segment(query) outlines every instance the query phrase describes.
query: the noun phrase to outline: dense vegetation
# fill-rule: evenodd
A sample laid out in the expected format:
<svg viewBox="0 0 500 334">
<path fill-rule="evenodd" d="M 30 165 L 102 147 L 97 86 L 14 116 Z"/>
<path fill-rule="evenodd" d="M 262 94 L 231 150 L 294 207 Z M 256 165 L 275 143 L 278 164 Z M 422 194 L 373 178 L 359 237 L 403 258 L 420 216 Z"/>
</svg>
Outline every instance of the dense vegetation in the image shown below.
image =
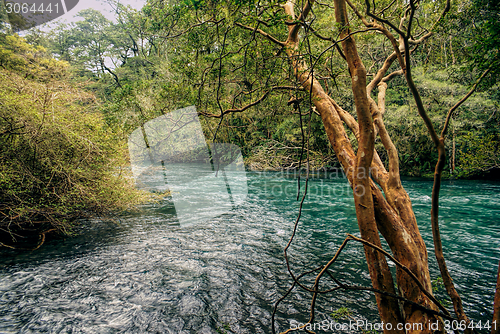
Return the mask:
<svg viewBox="0 0 500 334">
<path fill-rule="evenodd" d="M 126 209 L 139 202 L 142 196 L 125 177 L 121 169 L 124 165 L 124 146 L 107 127 L 99 110 L 99 103 L 94 95 L 72 81 L 68 62 L 51 59 L 46 49 L 40 46 L 34 47 L 16 35 L 1 35 L 0 40 L 0 148 L 0 241 L 3 245 L 41 243 L 48 231 L 70 232 L 72 221 L 78 217 L 99 214 L 118 209 Z"/>
<path fill-rule="evenodd" d="M 114 127 L 124 138 L 140 124 L 171 110 L 193 104 L 204 117 L 205 135 L 212 140 L 218 127 L 217 140 L 241 146 L 248 164 L 255 168 L 289 168 L 298 166 L 303 139 L 299 115 L 293 104 L 286 104 L 291 99 L 307 99 L 307 95 L 295 86 L 283 69 L 287 67 L 286 58 L 273 56 L 280 52 L 272 43 L 258 39 L 234 23 L 258 22 L 271 33 L 284 34 L 278 27 L 286 18 L 276 9 L 274 18 L 265 11 L 262 17 L 230 17 L 228 13 L 210 18 L 211 13 L 235 10 L 247 6 L 243 4 L 178 1 L 170 3 L 150 1 L 140 12 L 115 3 L 117 22 L 108 21 L 100 12 L 91 9 L 80 12 L 82 20 L 68 26 L 62 25 L 47 36 L 31 32 L 30 41 L 49 47 L 58 59 L 68 61 L 79 78 L 92 80 L 89 87 L 102 101 L 101 110 L 108 125 Z M 448 109 L 468 91 L 486 67 L 498 63 L 498 28 L 493 21 L 499 7 L 493 1 L 477 1 L 470 3 L 463 2 L 453 5 L 460 9 L 447 17 L 436 30 L 436 36 L 414 51 L 415 82 L 422 90 L 423 101 L 429 108 L 430 118 L 442 124 Z M 479 86 L 478 92 L 455 112 L 451 121 L 450 140 L 446 144 L 449 160 L 445 171 L 454 177 L 478 176 L 499 167 L 500 116 L 498 110 L 500 96 L 496 82 L 497 72 L 493 71 Z M 437 157 L 403 77 L 389 82 L 386 113 L 384 119 L 398 149 L 403 174 L 417 176 L 432 174 Z M 325 41 L 312 39 L 312 31 L 308 48 L 316 64 L 315 70 L 327 89 L 354 114 L 352 94 L 345 86 L 349 77 L 345 67 L 335 60 L 335 48 L 323 53 Z M 312 116 L 309 143 L 311 167 L 339 166 L 324 133 L 320 118 Z M 381 63 L 386 45 L 369 34 L 359 37 L 362 49 L 372 60 L 368 67 Z M 328 14 L 317 11 L 315 20 L 328 32 Z M 242 109 L 237 111 L 217 117 L 223 110 Z M 301 106 L 304 116 L 310 107 L 305 101 Z M 279 8 L 279 3 L 270 2 L 268 8 Z M 203 24 L 199 16 L 202 12 L 206 13 Z M 431 3 L 426 10 L 433 11 Z"/>
<path fill-rule="evenodd" d="M 286 19 L 278 9 L 279 3 L 270 2 L 267 7 L 276 9 L 257 16 L 239 17 L 226 12 L 249 5 L 229 2 L 163 2 L 149 1 L 140 12 L 110 1 L 116 10 L 116 22 L 109 21 L 100 12 L 90 9 L 80 12 L 81 21 L 68 25 L 62 24 L 47 34 L 33 28 L 23 39 L 9 34 L 1 35 L 0 46 L 2 113 L 0 124 L 2 193 L 0 201 L 3 228 L 19 221 L 43 222 L 41 230 L 67 230 L 66 222 L 85 212 L 123 208 L 136 201 L 118 169 L 126 160 L 126 139 L 133 130 L 148 120 L 174 109 L 194 104 L 199 111 L 206 136 L 210 140 L 233 143 L 240 147 L 250 168 L 263 169 L 296 168 L 307 153 L 311 168 L 340 167 L 324 132 L 321 119 L 314 114 L 306 94 L 287 73 L 287 61 L 273 43 L 258 38 L 241 28 L 243 24 L 258 23 L 277 36 L 284 35 L 279 26 Z M 500 167 L 500 124 L 498 82 L 498 25 L 495 21 L 499 5 L 487 0 L 478 0 L 470 3 L 458 2 L 459 11 L 453 11 L 436 29 L 437 36 L 414 51 L 414 77 L 432 120 L 438 124 L 443 122 L 448 109 L 467 92 L 486 68 L 493 68 L 474 94 L 453 114 L 446 149 L 449 157 L 444 176 L 463 177 L 489 175 Z M 437 160 L 437 153 L 416 110 L 415 103 L 402 77 L 390 81 L 384 120 L 399 152 L 401 174 L 415 176 L 430 175 Z M 352 94 L 346 85 L 350 77 L 345 67 L 335 59 L 336 48 L 324 50 L 326 41 L 312 37 L 328 31 L 328 13 L 317 12 L 315 19 L 325 31 L 306 33 L 307 52 L 316 65 L 315 71 L 323 84 L 354 115 Z M 386 45 L 369 34 L 360 37 L 361 50 L 370 57 L 372 66 L 381 62 Z M 381 159 L 387 163 L 388 158 L 382 150 Z M 198 16 L 203 12 L 207 15 L 202 21 Z"/>
<path fill-rule="evenodd" d="M 285 1 L 165 1 L 149 0 L 140 12 L 111 1 L 116 10 L 116 22 L 109 21 L 99 12 L 91 9 L 80 12 L 81 21 L 68 25 L 62 25 L 47 35 L 33 30 L 27 37 L 29 44 L 15 36 L 4 36 L 1 64 L 4 70 L 2 139 L 4 143 L 2 172 L 4 224 L 13 237 L 10 222 L 22 219 L 62 230 L 60 221 L 90 211 L 120 208 L 134 202 L 135 192 L 128 188 L 118 168 L 125 156 L 122 147 L 129 134 L 150 119 L 188 105 L 195 105 L 202 119 L 207 141 L 232 143 L 241 147 L 251 168 L 297 168 L 307 156 L 308 167 L 342 166 L 351 185 L 361 238 L 350 235 L 344 241 L 362 242 L 381 320 L 387 323 L 432 323 L 448 311 L 432 296 L 427 247 L 420 233 L 409 195 L 401 184 L 401 175 L 426 175 L 434 171 L 431 218 L 435 254 L 447 293 L 452 300 L 457 320 L 469 322 L 445 262 L 439 231 L 439 190 L 443 170 L 451 177 L 477 176 L 499 169 L 500 117 L 498 113 L 498 77 L 500 66 L 498 5 L 490 0 L 453 3 L 446 1 L 361 1 L 335 0 L 326 3 Z M 303 274 L 318 272 L 313 287 L 299 286 L 312 293 L 311 322 L 321 277 L 331 263 Z M 500 321 L 500 287 L 494 317 Z M 394 256 L 382 251 L 381 234 Z M 398 266 L 395 276 L 389 267 L 386 256 Z M 45 46 L 58 60 L 43 56 Z"/>
</svg>

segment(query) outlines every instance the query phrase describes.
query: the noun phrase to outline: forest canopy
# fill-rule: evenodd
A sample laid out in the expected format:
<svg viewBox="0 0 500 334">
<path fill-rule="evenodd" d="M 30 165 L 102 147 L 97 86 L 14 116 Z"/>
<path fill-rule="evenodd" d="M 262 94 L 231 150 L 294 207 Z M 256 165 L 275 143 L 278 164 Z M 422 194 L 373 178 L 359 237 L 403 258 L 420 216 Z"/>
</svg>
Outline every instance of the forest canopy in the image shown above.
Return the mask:
<svg viewBox="0 0 500 334">
<path fill-rule="evenodd" d="M 294 82 L 281 46 L 258 34 L 258 30 L 264 29 L 269 34 L 284 41 L 286 32 L 282 27 L 287 18 L 281 9 L 284 2 L 224 1 L 149 1 L 141 11 L 115 3 L 116 21 L 107 20 L 100 12 L 90 9 L 80 12 L 81 21 L 60 27 L 43 37 L 34 32 L 29 38 L 48 47 L 58 59 L 68 61 L 79 78 L 92 80 L 91 89 L 103 102 L 101 109 L 108 124 L 113 125 L 126 136 L 140 124 L 173 109 L 193 105 L 206 117 L 204 122 L 207 138 L 211 138 L 221 122 L 217 137 L 221 141 L 234 143 L 242 148 L 248 165 L 258 168 L 298 168 L 302 136 L 298 114 L 290 100 L 307 99 L 307 93 Z M 449 108 L 467 92 L 487 67 L 493 68 L 473 96 L 452 115 L 450 132 L 451 140 L 445 144 L 450 159 L 445 169 L 446 175 L 454 177 L 480 176 L 499 167 L 498 151 L 499 131 L 497 70 L 498 58 L 498 6 L 493 1 L 480 1 L 453 3 L 449 14 L 433 28 L 433 38 L 426 39 L 413 50 L 414 81 L 422 90 L 422 99 L 433 122 L 442 123 Z M 384 120 L 398 148 L 402 174 L 413 176 L 431 175 L 437 157 L 404 79 L 400 76 L 388 82 Z M 327 91 L 333 93 L 348 112 L 355 114 L 352 94 L 348 88 L 349 74 L 336 47 L 328 46 L 338 35 L 338 29 L 332 21 L 333 7 L 318 3 L 306 28 L 300 48 L 313 64 L 315 73 Z M 312 117 L 309 150 L 313 168 L 339 167 L 318 117 Z M 376 70 L 383 62 L 385 53 L 391 46 L 375 30 L 356 35 L 368 69 Z M 439 2 L 421 2 L 417 18 L 418 24 L 423 26 L 441 12 Z M 363 23 L 354 18 L 352 23 L 358 29 Z M 387 163 L 387 157 L 381 151 L 381 158 Z M 302 112 L 308 108 L 305 101 Z"/>
</svg>

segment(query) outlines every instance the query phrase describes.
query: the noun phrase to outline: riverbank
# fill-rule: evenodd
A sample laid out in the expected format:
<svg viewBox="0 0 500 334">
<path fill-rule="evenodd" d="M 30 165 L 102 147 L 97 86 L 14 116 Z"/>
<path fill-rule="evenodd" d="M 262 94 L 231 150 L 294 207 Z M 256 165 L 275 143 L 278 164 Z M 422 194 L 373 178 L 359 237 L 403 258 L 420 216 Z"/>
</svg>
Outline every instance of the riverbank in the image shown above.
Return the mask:
<svg viewBox="0 0 500 334">
<path fill-rule="evenodd" d="M 284 153 L 267 156 L 263 156 L 260 149 L 256 149 L 254 153 L 244 159 L 246 169 L 250 171 L 261 171 L 295 173 L 300 169 L 305 173 L 307 162 L 307 156 L 304 154 L 302 162 L 295 156 Z M 344 174 L 342 168 L 335 155 L 318 152 L 311 152 L 309 159 L 309 173 L 326 173 L 333 172 L 339 174 Z M 486 170 L 479 170 L 467 174 L 463 173 L 458 169 L 452 173 L 449 168 L 445 168 L 442 174 L 442 179 L 453 180 L 475 180 L 500 181 L 500 167 L 492 167 Z M 422 170 L 409 167 L 400 162 L 400 175 L 403 177 L 415 177 L 425 179 L 434 179 L 434 167 L 429 164 L 427 169 Z"/>
<path fill-rule="evenodd" d="M 264 163 L 259 164 L 255 163 L 246 163 L 245 166 L 246 170 L 258 172 L 269 172 L 280 173 L 305 176 L 307 172 L 305 160 L 303 161 L 300 168 L 298 167 L 299 163 L 289 164 L 284 164 L 280 166 L 275 166 L 267 165 Z M 473 180 L 496 181 L 500 181 L 500 168 L 494 168 L 485 172 L 468 176 L 450 173 L 449 171 L 444 171 L 442 175 L 442 180 Z M 341 166 L 333 166 L 327 165 L 318 167 L 318 164 L 317 164 L 309 169 L 309 174 L 332 174 L 337 178 L 341 176 L 345 178 L 345 174 Z M 433 172 L 430 171 L 427 173 L 417 175 L 409 173 L 401 172 L 401 177 L 408 178 L 419 178 L 427 180 L 432 180 L 434 176 Z"/>
</svg>

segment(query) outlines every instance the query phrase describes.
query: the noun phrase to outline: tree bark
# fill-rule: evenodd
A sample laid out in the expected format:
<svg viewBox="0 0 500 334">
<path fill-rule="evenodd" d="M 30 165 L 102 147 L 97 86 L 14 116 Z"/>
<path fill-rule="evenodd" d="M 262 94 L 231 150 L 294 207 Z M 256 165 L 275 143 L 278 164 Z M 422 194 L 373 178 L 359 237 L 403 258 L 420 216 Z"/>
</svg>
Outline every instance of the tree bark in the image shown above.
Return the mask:
<svg viewBox="0 0 500 334">
<path fill-rule="evenodd" d="M 340 36 L 342 40 L 342 46 L 350 72 L 352 89 L 356 108 L 359 130 L 358 148 L 352 181 L 353 193 L 358 224 L 362 238 L 377 246 L 382 247 L 375 218 L 374 204 L 370 184 L 370 168 L 374 153 L 374 129 L 366 87 L 366 70 L 360 58 L 353 38 L 349 36 L 350 32 L 345 0 L 334 0 L 336 21 L 342 28 Z M 394 293 L 393 279 L 385 257 L 374 249 L 365 246 L 365 253 L 372 282 L 374 288 Z M 376 298 L 381 320 L 386 323 L 391 323 L 391 328 L 397 328 L 397 324 L 403 323 L 397 300 L 376 294 Z"/>
<path fill-rule="evenodd" d="M 338 106 L 332 98 L 327 95 L 320 83 L 307 68 L 299 53 L 298 25 L 289 24 L 289 35 L 284 47 L 292 65 L 295 76 L 305 90 L 311 94 L 311 100 L 320 114 L 329 140 L 353 187 L 356 213 L 362 238 L 377 246 L 381 247 L 379 231 L 387 241 L 396 259 L 405 265 L 419 278 L 421 285 L 425 287 L 428 293 L 432 292 L 427 262 L 427 251 L 416 222 L 409 197 L 400 182 L 397 152 L 384 128 L 380 111 L 376 103 L 369 97 L 366 80 L 366 71 L 358 54 L 354 40 L 350 34 L 345 0 L 335 0 L 336 21 L 342 28 L 341 33 L 342 47 L 349 67 L 358 121 Z M 376 294 L 377 303 L 381 319 L 385 324 L 390 323 L 392 330 L 383 329 L 388 333 L 402 333 L 406 330 L 398 330 L 403 323 L 412 323 L 421 324 L 423 329 L 416 328 L 406 332 L 411 333 L 431 333 L 430 325 L 439 319 L 409 305 L 404 305 L 404 317 L 401 311 L 398 302 L 392 298 Z M 391 293 L 395 293 L 393 278 L 384 256 L 370 248 L 364 248 L 373 287 Z M 406 273 L 397 270 L 398 286 L 404 297 L 434 310 L 439 309 L 420 289 Z M 373 117 L 393 162 L 388 173 L 374 150 L 374 131 Z M 289 1 L 284 7 L 291 20 L 303 21 L 310 10 L 312 0 L 306 3 L 299 18 L 295 18 L 293 2 Z M 353 131 L 358 139 L 358 151 L 355 153 L 345 132 L 343 119 Z M 370 177 L 371 170 L 375 179 L 386 193 L 386 199 Z M 398 57 L 391 55 L 392 61 Z"/>
<path fill-rule="evenodd" d="M 383 234 L 396 258 L 408 267 L 421 281 L 422 285 L 430 291 L 430 278 L 427 265 L 427 253 L 418 229 L 408 196 L 398 181 L 395 188 L 390 182 L 384 167 L 380 161 L 372 160 L 374 155 L 374 129 L 372 121 L 372 106 L 366 88 L 366 71 L 359 57 L 354 40 L 349 35 L 349 25 L 347 16 L 345 0 L 336 0 L 336 20 L 344 28 L 341 35 L 343 48 L 351 74 L 353 93 L 358 116 L 358 122 L 343 115 L 358 132 L 358 153 L 354 153 L 344 129 L 341 117 L 342 111 L 325 92 L 320 84 L 307 69 L 297 52 L 299 43 L 297 25 L 290 25 L 288 38 L 285 49 L 291 61 L 295 75 L 303 87 L 311 94 L 312 100 L 321 116 L 327 135 L 338 158 L 342 165 L 353 188 L 358 222 L 362 238 L 380 247 L 379 230 Z M 408 322 L 422 324 L 425 328 L 423 332 L 430 332 L 428 326 L 431 320 L 436 319 L 408 305 L 405 308 L 406 318 L 401 314 L 398 302 L 390 297 L 377 295 L 377 303 L 382 322 L 391 323 L 391 333 L 398 332 L 398 325 Z M 393 279 L 385 258 L 373 249 L 365 248 L 365 252 L 373 287 L 391 293 L 395 293 Z M 419 289 L 408 275 L 398 270 L 398 284 L 405 297 L 433 309 L 438 309 Z M 391 192 L 394 206 L 389 205 L 377 187 L 370 178 L 370 165 L 379 176 L 381 186 L 387 190 L 395 189 Z M 289 2 L 285 5 L 285 11 L 294 19 L 293 3 Z M 311 2 L 307 2 L 300 16 L 305 17 L 310 9 Z"/>
<path fill-rule="evenodd" d="M 493 309 L 494 309 L 493 317 L 492 322 L 492 327 L 491 334 L 500 334 L 500 261 L 499 264 L 497 275 L 497 281 L 495 293 Z"/>
</svg>

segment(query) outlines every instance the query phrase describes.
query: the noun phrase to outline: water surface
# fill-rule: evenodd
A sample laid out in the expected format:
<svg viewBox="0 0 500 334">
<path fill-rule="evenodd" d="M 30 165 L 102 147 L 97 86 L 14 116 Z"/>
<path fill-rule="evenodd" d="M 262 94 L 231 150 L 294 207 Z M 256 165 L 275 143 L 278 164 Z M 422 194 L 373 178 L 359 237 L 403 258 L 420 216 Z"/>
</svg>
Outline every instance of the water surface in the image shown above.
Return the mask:
<svg viewBox="0 0 500 334">
<path fill-rule="evenodd" d="M 206 222 L 179 227 L 171 201 L 147 207 L 140 212 L 123 216 L 115 223 L 96 221 L 85 222 L 75 230 L 77 236 L 48 242 L 38 251 L 19 253 L 3 250 L 0 259 L 0 333 L 215 333 L 219 332 L 236 333 L 270 333 L 273 303 L 285 293 L 291 283 L 283 257 L 283 249 L 290 236 L 298 210 L 296 177 L 273 173 L 248 173 L 248 200 L 231 211 Z M 442 188 L 440 218 L 444 250 L 450 270 L 469 316 L 477 321 L 491 319 L 495 279 L 500 253 L 500 184 L 480 181 L 445 181 Z M 322 175 L 311 179 L 298 234 L 290 250 L 292 270 L 297 273 L 329 260 L 348 233 L 358 234 L 351 191 L 345 179 Z M 340 307 L 350 307 L 354 318 L 378 321 L 374 297 L 368 292 L 338 291 L 318 299 L 317 320 L 332 320 L 331 313 Z M 431 247 L 430 213 L 430 197 L 432 182 L 427 180 L 407 180 L 403 182 L 410 195 L 424 239 Z M 346 249 L 333 270 L 340 280 L 366 286 L 370 285 L 361 247 L 353 243 Z M 308 318 L 310 294 L 295 290 L 278 308 L 276 325 L 278 330 L 286 330 L 292 321 L 305 322 Z M 431 275 L 437 278 L 438 272 L 433 253 L 430 249 Z M 441 291 L 437 297 L 444 299 Z"/>
</svg>

